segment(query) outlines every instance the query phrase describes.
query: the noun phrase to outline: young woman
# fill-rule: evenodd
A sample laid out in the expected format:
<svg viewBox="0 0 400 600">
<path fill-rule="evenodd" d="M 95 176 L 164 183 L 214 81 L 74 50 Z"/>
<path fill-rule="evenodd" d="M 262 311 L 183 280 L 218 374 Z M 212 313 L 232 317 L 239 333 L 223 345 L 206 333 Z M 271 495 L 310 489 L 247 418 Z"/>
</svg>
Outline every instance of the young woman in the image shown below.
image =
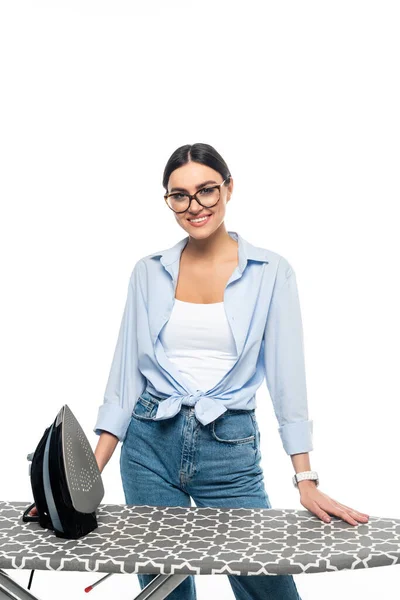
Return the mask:
<svg viewBox="0 0 400 600">
<path fill-rule="evenodd" d="M 279 431 L 285 451 L 291 457 L 298 480 L 293 481 L 299 491 L 301 504 L 324 521 L 331 513 L 354 525 L 368 520 L 368 516 L 335 501 L 318 489 L 317 473 L 310 471 L 309 452 L 312 448 L 312 422 L 308 417 L 305 381 L 301 317 L 294 270 L 285 258 L 269 250 L 251 244 L 236 232 L 226 230 L 224 223 L 226 208 L 233 192 L 233 180 L 226 163 L 214 147 L 200 143 L 179 147 L 168 160 L 163 177 L 166 204 L 187 236 L 172 247 L 141 258 L 135 265 L 129 282 L 127 299 L 105 395 L 94 430 L 100 437 L 95 453 L 101 471 L 107 463 L 119 440 L 123 442 L 120 459 L 121 476 L 127 505 L 191 506 L 191 497 L 198 507 L 271 508 L 260 464 L 260 433 L 255 414 L 255 393 L 265 377 L 279 424 Z M 292 575 L 256 576 L 228 576 L 235 596 L 239 600 L 260 599 L 300 600 Z M 192 574 L 167 596 L 173 600 L 193 600 L 197 597 Z M 141 589 L 156 576 L 138 574 Z"/>
</svg>

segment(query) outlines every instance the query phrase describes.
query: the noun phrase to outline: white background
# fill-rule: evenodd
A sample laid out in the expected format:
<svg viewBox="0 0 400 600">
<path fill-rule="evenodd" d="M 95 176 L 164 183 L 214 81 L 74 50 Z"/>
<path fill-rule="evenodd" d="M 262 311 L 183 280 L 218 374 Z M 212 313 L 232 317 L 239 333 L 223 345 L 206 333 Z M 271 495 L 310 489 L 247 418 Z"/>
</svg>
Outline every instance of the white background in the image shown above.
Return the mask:
<svg viewBox="0 0 400 600">
<path fill-rule="evenodd" d="M 171 246 L 186 235 L 163 200 L 162 173 L 170 154 L 183 143 L 208 142 L 226 159 L 236 184 L 224 223 L 251 242 L 286 256 L 296 272 L 303 317 L 310 419 L 314 420 L 314 450 L 310 453 L 311 465 L 320 474 L 320 489 L 335 499 L 372 516 L 400 518 L 398 473 L 400 296 L 398 282 L 399 234 L 399 4 L 393 1 L 280 2 L 174 1 L 48 1 L 0 3 L 1 140 L 1 339 L 0 500 L 33 502 L 26 455 L 33 450 L 63 404 L 67 402 L 84 429 L 94 450 L 98 437 L 92 432 L 105 388 L 133 264 L 142 256 Z M 357 591 L 364 600 L 390 596 L 400 583 L 398 566 L 294 576 L 302 600 L 352 598 Z M 293 467 L 281 444 L 265 382 L 256 395 L 266 486 L 273 507 L 303 509 L 291 480 Z M 35 571 L 31 590 L 41 598 L 86 598 L 83 588 L 99 578 L 99 574 Z M 93 598 L 131 598 L 140 591 L 137 576 L 113 575 L 92 592 Z M 103 474 L 106 503 L 125 503 L 119 469 L 120 443 Z M 234 598 L 227 577 L 197 576 L 198 597 Z M 13 578 L 27 586 L 30 570 L 12 571 Z"/>
</svg>

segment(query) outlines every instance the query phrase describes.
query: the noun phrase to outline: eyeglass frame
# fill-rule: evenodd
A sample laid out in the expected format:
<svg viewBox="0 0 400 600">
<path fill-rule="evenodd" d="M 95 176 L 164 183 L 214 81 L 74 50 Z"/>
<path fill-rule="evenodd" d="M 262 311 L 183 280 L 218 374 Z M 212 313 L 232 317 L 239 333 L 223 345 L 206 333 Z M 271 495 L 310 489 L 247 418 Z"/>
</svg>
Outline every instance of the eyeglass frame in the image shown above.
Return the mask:
<svg viewBox="0 0 400 600">
<path fill-rule="evenodd" d="M 189 198 L 189 204 L 187 208 L 183 211 L 174 211 L 168 203 L 168 197 L 169 197 L 180 192 L 172 192 L 164 194 L 164 199 L 167 205 L 173 212 L 177 214 L 181 214 L 189 210 L 193 199 L 196 198 L 196 200 L 202 207 L 206 208 L 210 208 L 216 205 L 219 201 L 221 196 L 220 191 L 225 182 L 231 178 L 230 174 L 222 183 L 214 185 L 208 185 L 203 187 L 198 190 L 192 195 L 188 193 L 182 194 Z M 219 188 L 219 197 L 217 201 L 214 205 L 210 206 L 205 206 L 198 200 L 197 196 L 202 190 L 207 189 L 212 189 L 214 188 Z"/>
</svg>

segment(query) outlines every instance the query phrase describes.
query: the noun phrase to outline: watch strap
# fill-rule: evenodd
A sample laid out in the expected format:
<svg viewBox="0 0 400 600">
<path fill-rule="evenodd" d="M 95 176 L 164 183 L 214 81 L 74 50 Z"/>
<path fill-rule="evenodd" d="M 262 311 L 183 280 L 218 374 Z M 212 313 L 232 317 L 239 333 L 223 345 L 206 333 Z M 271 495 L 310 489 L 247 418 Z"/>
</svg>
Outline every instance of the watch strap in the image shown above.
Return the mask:
<svg viewBox="0 0 400 600">
<path fill-rule="evenodd" d="M 298 487 L 298 483 L 299 481 L 308 480 L 314 480 L 316 484 L 317 488 L 319 484 L 319 480 L 318 473 L 315 471 L 303 471 L 305 472 L 300 472 L 295 474 L 292 479 L 293 483 L 295 487 Z"/>
</svg>

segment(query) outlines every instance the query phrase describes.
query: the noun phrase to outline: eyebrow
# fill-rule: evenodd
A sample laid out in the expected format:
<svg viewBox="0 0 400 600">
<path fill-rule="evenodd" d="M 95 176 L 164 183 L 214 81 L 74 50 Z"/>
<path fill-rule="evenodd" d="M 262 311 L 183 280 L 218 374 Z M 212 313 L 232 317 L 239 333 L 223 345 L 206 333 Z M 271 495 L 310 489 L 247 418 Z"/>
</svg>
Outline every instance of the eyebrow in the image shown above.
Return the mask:
<svg viewBox="0 0 400 600">
<path fill-rule="evenodd" d="M 196 190 L 198 190 L 208 184 L 212 183 L 217 184 L 217 182 L 213 180 L 208 180 L 206 181 L 201 183 L 196 186 Z M 169 193 L 171 193 L 174 191 L 179 191 L 188 192 L 188 190 L 184 188 L 175 187 L 171 189 Z"/>
</svg>

